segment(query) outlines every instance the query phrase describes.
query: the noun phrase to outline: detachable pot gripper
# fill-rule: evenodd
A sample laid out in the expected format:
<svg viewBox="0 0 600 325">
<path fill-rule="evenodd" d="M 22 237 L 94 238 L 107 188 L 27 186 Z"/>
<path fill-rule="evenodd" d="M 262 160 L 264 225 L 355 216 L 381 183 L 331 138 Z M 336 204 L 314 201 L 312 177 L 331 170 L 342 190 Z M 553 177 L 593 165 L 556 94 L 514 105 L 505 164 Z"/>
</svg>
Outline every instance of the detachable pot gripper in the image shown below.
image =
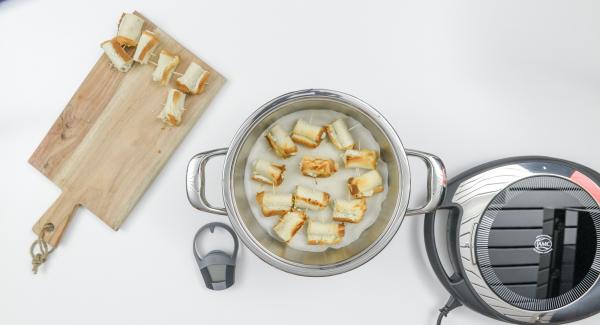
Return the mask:
<svg viewBox="0 0 600 325">
<path fill-rule="evenodd" d="M 228 225 L 218 222 L 214 222 L 205 225 L 198 230 L 194 238 L 193 245 L 193 252 L 207 288 L 214 290 L 222 290 L 230 287 L 234 284 L 235 274 L 236 259 L 239 245 L 237 237 L 233 230 Z M 233 239 L 234 245 L 234 249 L 231 255 L 219 250 L 214 250 L 209 252 L 205 255 L 201 257 L 199 244 L 201 236 L 205 234 L 205 230 L 209 230 L 212 234 L 217 227 L 225 229 L 230 234 Z"/>
</svg>

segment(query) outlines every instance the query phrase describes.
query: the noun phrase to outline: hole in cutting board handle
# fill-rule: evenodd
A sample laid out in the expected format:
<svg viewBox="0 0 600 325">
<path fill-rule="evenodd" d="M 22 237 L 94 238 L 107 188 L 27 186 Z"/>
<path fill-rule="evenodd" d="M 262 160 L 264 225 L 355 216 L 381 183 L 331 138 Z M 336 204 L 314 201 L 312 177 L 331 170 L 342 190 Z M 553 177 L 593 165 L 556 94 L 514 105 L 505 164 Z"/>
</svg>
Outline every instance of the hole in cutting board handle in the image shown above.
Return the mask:
<svg viewBox="0 0 600 325">
<path fill-rule="evenodd" d="M 54 202 L 36 223 L 33 229 L 36 234 L 39 236 L 46 226 L 46 225 L 51 223 L 53 230 L 46 234 L 48 237 L 44 239 L 53 247 L 58 245 L 64 231 L 68 225 L 70 220 L 80 205 L 78 196 L 70 192 L 63 192 Z"/>
</svg>

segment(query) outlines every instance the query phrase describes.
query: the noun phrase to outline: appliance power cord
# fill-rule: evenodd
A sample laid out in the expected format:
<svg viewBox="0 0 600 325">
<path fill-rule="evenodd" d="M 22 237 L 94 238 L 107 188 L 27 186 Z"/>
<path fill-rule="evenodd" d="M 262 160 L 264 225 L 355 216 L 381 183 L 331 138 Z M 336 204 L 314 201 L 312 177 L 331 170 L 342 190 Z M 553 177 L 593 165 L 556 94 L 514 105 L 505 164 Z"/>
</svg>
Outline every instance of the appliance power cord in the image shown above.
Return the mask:
<svg viewBox="0 0 600 325">
<path fill-rule="evenodd" d="M 443 318 L 446 317 L 449 312 L 458 307 L 459 307 L 463 305 L 453 296 L 451 296 L 446 303 L 439 311 L 440 312 L 437 319 L 436 325 L 441 325 Z"/>
</svg>

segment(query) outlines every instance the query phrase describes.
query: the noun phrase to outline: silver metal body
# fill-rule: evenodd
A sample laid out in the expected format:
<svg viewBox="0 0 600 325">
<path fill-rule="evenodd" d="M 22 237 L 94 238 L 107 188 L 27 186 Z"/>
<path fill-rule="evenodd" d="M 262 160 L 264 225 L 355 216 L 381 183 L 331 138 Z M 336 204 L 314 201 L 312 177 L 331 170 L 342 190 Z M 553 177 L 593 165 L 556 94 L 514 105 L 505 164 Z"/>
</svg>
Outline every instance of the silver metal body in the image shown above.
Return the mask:
<svg viewBox="0 0 600 325">
<path fill-rule="evenodd" d="M 421 214 L 435 210 L 443 199 L 446 183 L 445 169 L 439 158 L 422 152 L 404 149 L 398 136 L 387 120 L 376 110 L 361 100 L 343 93 L 327 90 L 318 90 L 312 89 L 294 92 L 281 96 L 265 104 L 247 119 L 237 132 L 229 148 L 219 149 L 206 152 L 194 156 L 188 165 L 187 180 L 187 192 L 190 203 L 199 210 L 228 216 L 234 229 L 244 244 L 255 254 L 269 264 L 284 271 L 303 276 L 328 276 L 348 271 L 363 264 L 375 256 L 388 244 L 399 228 L 405 215 Z M 271 236 L 259 225 L 251 211 L 243 183 L 247 157 L 254 143 L 265 140 L 258 137 L 279 118 L 296 110 L 323 109 L 336 111 L 352 117 L 369 129 L 381 147 L 381 158 L 388 164 L 389 172 L 388 180 L 389 190 L 377 221 L 361 235 L 359 239 L 347 246 L 339 249 L 329 249 L 320 253 L 300 251 L 291 248 Z M 428 199 L 419 209 L 408 210 L 410 192 L 410 171 L 407 155 L 411 155 L 424 161 L 429 171 Z M 216 207 L 207 202 L 205 195 L 204 168 L 208 160 L 219 155 L 226 155 L 223 176 L 223 197 L 225 208 Z"/>
<path fill-rule="evenodd" d="M 565 172 L 564 166 L 550 162 L 531 162 L 527 163 L 514 163 L 489 170 L 465 180 L 459 186 L 450 201 L 462 209 L 458 239 L 461 264 L 465 272 L 467 282 L 471 287 L 487 305 L 505 318 L 521 323 L 535 323 L 562 322 L 574 317 L 588 313 L 588 308 L 592 310 L 597 306 L 597 300 L 600 293 L 600 284 L 596 281 L 585 293 L 578 293 L 579 298 L 559 308 L 540 311 L 523 309 L 509 303 L 497 295 L 487 283 L 481 267 L 485 261 L 479 261 L 477 247 L 486 246 L 486 241 L 485 226 L 486 220 L 485 212 L 496 195 L 513 183 L 539 176 L 551 176 L 570 181 L 584 188 L 590 188 L 590 182 L 584 181 Z M 597 251 L 596 262 L 592 267 L 595 271 L 600 271 L 600 264 L 598 264 L 599 251 Z M 489 235 L 489 224 L 487 230 Z"/>
</svg>

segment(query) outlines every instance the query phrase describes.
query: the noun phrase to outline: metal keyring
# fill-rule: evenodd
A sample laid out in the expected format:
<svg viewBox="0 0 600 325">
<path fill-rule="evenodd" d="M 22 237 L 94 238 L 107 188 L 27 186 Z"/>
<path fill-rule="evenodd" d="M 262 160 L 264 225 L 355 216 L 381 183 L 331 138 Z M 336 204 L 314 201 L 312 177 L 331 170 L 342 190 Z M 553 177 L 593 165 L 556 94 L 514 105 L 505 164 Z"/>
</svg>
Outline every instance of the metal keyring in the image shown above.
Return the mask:
<svg viewBox="0 0 600 325">
<path fill-rule="evenodd" d="M 239 245 L 237 236 L 231 227 L 223 223 L 217 222 L 213 222 L 205 225 L 197 231 L 193 241 L 193 253 L 202 275 L 207 288 L 214 290 L 222 290 L 228 288 L 234 284 L 235 276 L 235 268 L 238 249 Z M 214 250 L 209 252 L 205 255 L 201 256 L 198 250 L 197 244 L 200 237 L 204 230 L 209 229 L 212 234 L 217 226 L 228 231 L 234 242 L 234 250 L 232 256 L 220 250 Z"/>
</svg>

